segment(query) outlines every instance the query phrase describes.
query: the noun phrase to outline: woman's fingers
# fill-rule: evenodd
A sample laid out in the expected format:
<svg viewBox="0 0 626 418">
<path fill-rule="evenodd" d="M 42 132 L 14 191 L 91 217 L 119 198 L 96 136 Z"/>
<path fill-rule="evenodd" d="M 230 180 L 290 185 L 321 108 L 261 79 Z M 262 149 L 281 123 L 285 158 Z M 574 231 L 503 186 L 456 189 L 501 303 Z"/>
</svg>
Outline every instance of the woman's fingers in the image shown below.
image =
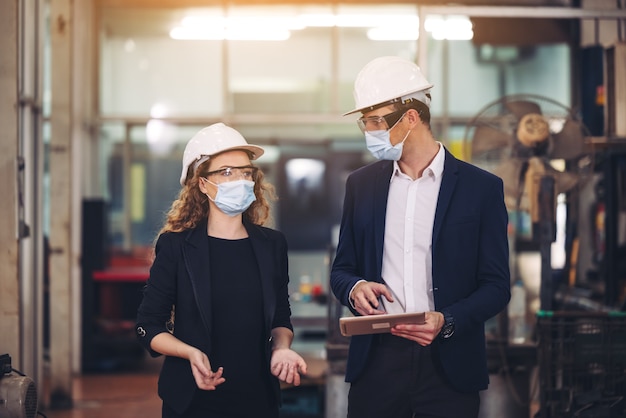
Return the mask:
<svg viewBox="0 0 626 418">
<path fill-rule="evenodd" d="M 297 386 L 300 384 L 299 366 L 295 364 L 283 363 L 279 363 L 274 366 L 272 371 L 275 376 L 280 380 L 290 384 L 293 384 Z"/>
<path fill-rule="evenodd" d="M 223 376 L 223 369 L 221 366 L 216 372 L 212 372 L 207 376 L 200 373 L 196 374 L 194 371 L 194 377 L 196 381 L 197 386 L 201 389 L 206 390 L 215 390 L 217 386 L 225 382 L 225 378 Z"/>
</svg>

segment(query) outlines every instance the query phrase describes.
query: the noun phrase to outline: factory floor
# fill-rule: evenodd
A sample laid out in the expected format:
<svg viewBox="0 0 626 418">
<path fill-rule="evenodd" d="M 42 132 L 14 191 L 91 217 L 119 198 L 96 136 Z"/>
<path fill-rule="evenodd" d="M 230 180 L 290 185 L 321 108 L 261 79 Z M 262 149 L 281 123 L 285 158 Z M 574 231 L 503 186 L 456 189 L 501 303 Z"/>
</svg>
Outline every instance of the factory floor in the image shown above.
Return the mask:
<svg viewBox="0 0 626 418">
<path fill-rule="evenodd" d="M 157 375 L 152 373 L 130 374 L 119 373 L 102 375 L 82 375 L 74 379 L 73 392 L 73 405 L 71 409 L 42 410 L 47 418 L 102 418 L 117 417 L 121 418 L 140 417 L 161 417 L 161 403 L 156 393 Z"/>
<path fill-rule="evenodd" d="M 130 372 L 116 371 L 105 373 L 87 373 L 76 376 L 73 381 L 72 398 L 72 408 L 44 409 L 40 411 L 48 418 L 94 418 L 117 417 L 121 418 L 140 417 L 161 417 L 161 402 L 157 394 L 157 387 L 158 373 L 162 359 L 152 359 L 146 356 L 142 361 L 140 366 Z"/>
<path fill-rule="evenodd" d="M 39 413 L 48 418 L 116 418 L 161 417 L 161 402 L 157 395 L 157 382 L 161 359 L 145 358 L 140 368 L 131 372 L 120 372 L 83 374 L 75 377 L 73 384 L 73 404 L 71 408 L 59 409 L 43 409 Z M 288 388 L 283 390 L 283 399 L 284 407 L 281 411 L 281 418 L 312 418 L 345 417 L 345 412 L 337 410 L 333 405 L 325 405 L 325 389 L 323 384 L 326 367 L 324 362 L 315 361 L 311 377 L 299 388 Z M 511 396 L 511 381 L 504 376 L 490 375 L 491 383 L 488 391 L 482 393 L 480 418 L 522 418 L 532 417 L 528 405 L 521 405 L 516 396 Z M 343 408 L 345 401 L 339 401 L 336 405 Z M 339 385 L 339 392 L 344 390 Z"/>
<path fill-rule="evenodd" d="M 118 371 L 106 373 L 92 373 L 79 375 L 74 378 L 72 398 L 73 404 L 71 408 L 49 408 L 40 410 L 40 415 L 49 418 L 139 418 L 161 416 L 161 401 L 157 394 L 157 382 L 162 358 L 152 359 L 147 356 L 142 361 L 141 366 L 131 372 Z M 303 380 L 300 387 L 283 388 L 283 407 L 280 418 L 324 418 L 324 404 L 323 382 L 326 363 L 315 358 L 307 361 L 309 368 L 309 376 Z"/>
</svg>

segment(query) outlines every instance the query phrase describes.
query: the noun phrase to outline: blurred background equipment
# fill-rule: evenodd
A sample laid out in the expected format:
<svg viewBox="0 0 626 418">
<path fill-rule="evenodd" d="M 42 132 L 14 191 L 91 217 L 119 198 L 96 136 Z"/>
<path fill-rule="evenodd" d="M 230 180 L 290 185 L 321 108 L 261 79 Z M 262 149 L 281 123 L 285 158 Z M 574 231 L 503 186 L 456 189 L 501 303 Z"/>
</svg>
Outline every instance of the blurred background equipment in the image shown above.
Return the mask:
<svg viewBox="0 0 626 418">
<path fill-rule="evenodd" d="M 37 403 L 38 405 L 36 386 L 32 379 L 13 369 L 11 365 L 11 359 L 8 353 L 0 355 L 0 418 L 34 418 L 37 413 Z"/>
<path fill-rule="evenodd" d="M 585 141 L 589 134 L 588 130 L 573 110 L 550 98 L 532 94 L 516 94 L 502 97 L 486 105 L 466 126 L 464 143 L 471 162 L 503 178 L 505 201 L 510 217 L 512 272 L 512 282 L 521 279 L 529 295 L 530 313 L 538 310 L 540 300 L 543 309 L 551 309 L 551 303 L 554 293 L 551 288 L 553 269 L 551 257 L 552 244 L 557 238 L 557 202 L 563 202 L 565 216 L 573 219 L 577 209 L 579 187 L 589 178 L 593 170 L 593 156 L 586 150 Z M 561 247 L 566 249 L 565 259 L 576 262 L 577 252 L 575 228 L 569 228 L 562 221 Z M 536 262 L 528 275 L 528 258 Z M 568 245 L 563 241 L 566 237 L 569 241 Z"/>
<path fill-rule="evenodd" d="M 626 417 L 626 378 L 623 371 L 626 366 L 626 313 L 618 312 L 592 312 L 570 311 L 552 312 L 540 311 L 538 315 L 537 328 L 540 402 L 541 406 L 540 416 L 544 418 L 561 417 Z"/>
<path fill-rule="evenodd" d="M 536 95 L 522 94 L 518 95 L 505 96 L 488 104 L 467 124 L 464 139 L 470 150 L 469 154 L 472 162 L 498 175 L 503 179 L 505 188 L 505 201 L 509 210 L 521 210 L 531 213 L 534 222 L 538 222 L 538 209 L 536 205 L 538 189 L 538 178 L 544 175 L 552 176 L 556 183 L 556 194 L 564 193 L 573 189 L 591 168 L 592 159 L 585 151 L 585 139 L 588 135 L 587 129 L 571 110 L 563 105 L 549 98 Z"/>
</svg>

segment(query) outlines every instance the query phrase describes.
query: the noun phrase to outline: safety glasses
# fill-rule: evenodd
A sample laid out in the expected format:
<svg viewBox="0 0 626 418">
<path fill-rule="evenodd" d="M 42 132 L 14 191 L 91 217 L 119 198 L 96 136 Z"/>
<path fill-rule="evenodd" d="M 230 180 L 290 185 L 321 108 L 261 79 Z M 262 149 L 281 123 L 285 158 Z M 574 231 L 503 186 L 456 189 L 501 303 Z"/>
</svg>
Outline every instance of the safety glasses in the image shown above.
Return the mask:
<svg viewBox="0 0 626 418">
<path fill-rule="evenodd" d="M 359 118 L 356 122 L 363 133 L 367 131 L 385 130 L 385 131 L 390 129 L 397 124 L 399 120 L 403 117 L 407 110 L 397 110 L 382 116 L 372 116 Z"/>
<path fill-rule="evenodd" d="M 213 176 L 217 183 L 238 180 L 242 179 L 245 180 L 255 181 L 257 177 L 258 167 L 250 166 L 240 166 L 238 167 L 227 167 L 217 170 L 208 172 L 206 175 L 207 178 Z"/>
</svg>

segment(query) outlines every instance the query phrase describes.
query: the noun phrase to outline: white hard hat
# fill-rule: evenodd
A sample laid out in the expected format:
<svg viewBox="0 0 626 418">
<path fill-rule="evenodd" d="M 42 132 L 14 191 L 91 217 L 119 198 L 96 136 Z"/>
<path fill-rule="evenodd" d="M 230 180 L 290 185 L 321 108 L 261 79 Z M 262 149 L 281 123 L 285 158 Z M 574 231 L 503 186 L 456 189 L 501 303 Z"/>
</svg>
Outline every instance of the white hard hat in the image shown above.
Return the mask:
<svg viewBox="0 0 626 418">
<path fill-rule="evenodd" d="M 382 56 L 371 61 L 358 73 L 354 86 L 354 96 L 356 108 L 344 114 L 344 116 L 368 109 L 372 110 L 380 105 L 384 105 L 404 101 L 408 99 L 416 99 L 430 107 L 430 98 L 427 91 L 434 86 L 428 82 L 417 65 L 411 61 L 395 56 Z"/>
<path fill-rule="evenodd" d="M 236 130 L 221 123 L 216 123 L 202 129 L 191 138 L 187 144 L 183 154 L 182 167 L 182 171 L 179 184 L 184 185 L 187 177 L 189 166 L 198 160 L 197 165 L 206 160 L 211 156 L 229 150 L 243 150 L 248 151 L 251 155 L 250 159 L 254 160 L 261 156 L 264 152 L 263 148 L 252 144 L 248 144 L 244 137 Z"/>
</svg>

